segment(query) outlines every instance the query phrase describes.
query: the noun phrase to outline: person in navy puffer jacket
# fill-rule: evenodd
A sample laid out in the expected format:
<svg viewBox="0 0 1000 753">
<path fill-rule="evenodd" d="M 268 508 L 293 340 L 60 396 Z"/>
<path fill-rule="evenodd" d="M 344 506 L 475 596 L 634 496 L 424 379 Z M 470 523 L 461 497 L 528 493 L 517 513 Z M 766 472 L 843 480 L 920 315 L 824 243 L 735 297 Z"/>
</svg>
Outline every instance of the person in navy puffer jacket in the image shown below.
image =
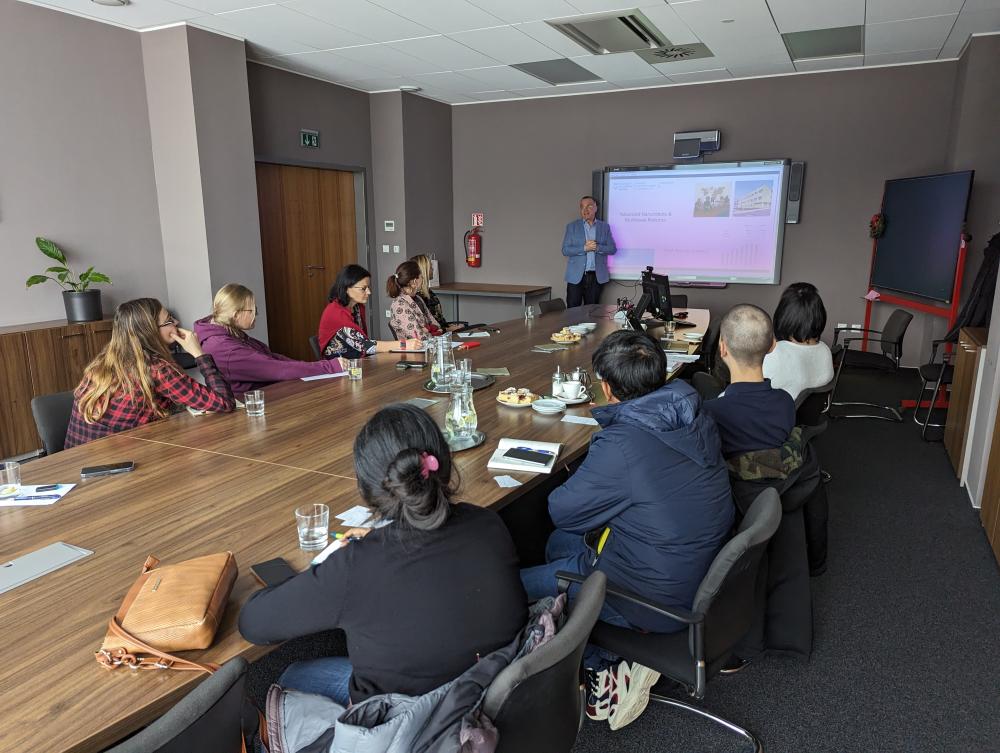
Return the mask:
<svg viewBox="0 0 1000 753">
<path fill-rule="evenodd" d="M 594 568 L 604 572 L 611 583 L 660 603 L 690 609 L 696 590 L 714 558 L 730 535 L 735 513 L 727 470 L 722 456 L 720 438 L 714 420 L 701 410 L 701 399 L 690 385 L 677 379 L 665 385 L 666 361 L 662 348 L 648 334 L 621 330 L 607 337 L 592 358 L 609 405 L 593 409 L 593 415 L 603 428 L 593 436 L 587 457 L 571 477 L 548 496 L 549 511 L 556 528 L 545 549 L 548 564 L 521 571 L 530 600 L 555 593 L 555 571 L 566 570 L 588 575 Z M 681 624 L 640 607 L 611 597 L 601 618 L 652 632 L 673 632 L 684 628 Z M 601 532 L 591 538 L 604 541 L 598 556 L 583 540 L 589 532 Z"/>
</svg>

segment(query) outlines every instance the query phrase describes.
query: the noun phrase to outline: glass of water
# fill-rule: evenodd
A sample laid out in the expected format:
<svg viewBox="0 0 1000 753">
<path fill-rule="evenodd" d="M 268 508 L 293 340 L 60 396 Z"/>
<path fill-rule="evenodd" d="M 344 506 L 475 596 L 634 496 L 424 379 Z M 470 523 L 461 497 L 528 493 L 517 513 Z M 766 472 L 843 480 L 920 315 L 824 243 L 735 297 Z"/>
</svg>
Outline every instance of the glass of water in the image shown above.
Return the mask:
<svg viewBox="0 0 1000 753">
<path fill-rule="evenodd" d="M 676 331 L 676 321 L 670 320 L 665 323 L 665 335 L 670 341 L 674 340 L 674 336 Z"/>
<path fill-rule="evenodd" d="M 313 550 L 325 548 L 328 541 L 329 519 L 329 508 L 326 504 L 314 503 L 298 507 L 295 511 L 299 543 L 300 548 L 304 550 Z"/>
<path fill-rule="evenodd" d="M 265 412 L 265 403 L 264 392 L 261 390 L 253 390 L 245 393 L 244 398 L 245 409 L 248 416 L 263 416 Z"/>
<path fill-rule="evenodd" d="M 351 381 L 359 381 L 362 379 L 363 373 L 362 359 L 357 358 L 355 359 L 348 359 L 347 363 L 348 379 Z"/>
<path fill-rule="evenodd" d="M 533 305 L 525 307 L 525 320 L 532 320 L 535 318 L 534 313 L 534 306 Z"/>
<path fill-rule="evenodd" d="M 15 496 L 20 492 L 20 466 L 18 462 L 12 461 L 6 461 L 0 469 L 0 498 L 5 498 Z"/>
</svg>

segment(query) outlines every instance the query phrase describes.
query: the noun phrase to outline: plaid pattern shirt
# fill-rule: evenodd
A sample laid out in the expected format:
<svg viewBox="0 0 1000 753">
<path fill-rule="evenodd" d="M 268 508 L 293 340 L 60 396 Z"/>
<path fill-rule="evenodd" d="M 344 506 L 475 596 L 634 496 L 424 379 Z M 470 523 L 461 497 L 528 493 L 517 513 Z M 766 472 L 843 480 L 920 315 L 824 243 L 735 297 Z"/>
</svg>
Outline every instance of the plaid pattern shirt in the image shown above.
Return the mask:
<svg viewBox="0 0 1000 753">
<path fill-rule="evenodd" d="M 235 400 L 229 385 L 219 372 L 211 355 L 204 355 L 196 359 L 196 364 L 205 378 L 206 385 L 201 384 L 161 359 L 154 360 L 150 366 L 156 402 L 161 409 L 172 410 L 177 406 L 188 406 L 197 410 L 213 412 L 231 412 L 235 407 Z M 78 400 L 74 401 L 65 444 L 67 449 L 96 439 L 133 428 L 159 419 L 157 412 L 145 402 L 140 391 L 130 392 L 119 391 L 112 395 L 104 415 L 93 424 L 86 423 L 79 411 Z"/>
</svg>

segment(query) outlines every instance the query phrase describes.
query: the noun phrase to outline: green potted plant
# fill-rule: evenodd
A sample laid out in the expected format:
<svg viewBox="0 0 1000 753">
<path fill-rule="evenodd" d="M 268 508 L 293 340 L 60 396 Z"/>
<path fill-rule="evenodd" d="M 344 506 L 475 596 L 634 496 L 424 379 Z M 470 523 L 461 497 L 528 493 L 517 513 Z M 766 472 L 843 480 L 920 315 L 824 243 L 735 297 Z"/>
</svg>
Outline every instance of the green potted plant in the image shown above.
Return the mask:
<svg viewBox="0 0 1000 753">
<path fill-rule="evenodd" d="M 41 253 L 60 264 L 46 269 L 46 274 L 32 275 L 26 282 L 26 288 L 52 280 L 63 288 L 63 298 L 68 322 L 88 322 L 102 319 L 101 291 L 89 288 L 93 284 L 113 284 L 107 275 L 96 271 L 91 267 L 77 277 L 70 269 L 64 252 L 53 242 L 41 237 L 36 237 L 36 244 Z"/>
</svg>

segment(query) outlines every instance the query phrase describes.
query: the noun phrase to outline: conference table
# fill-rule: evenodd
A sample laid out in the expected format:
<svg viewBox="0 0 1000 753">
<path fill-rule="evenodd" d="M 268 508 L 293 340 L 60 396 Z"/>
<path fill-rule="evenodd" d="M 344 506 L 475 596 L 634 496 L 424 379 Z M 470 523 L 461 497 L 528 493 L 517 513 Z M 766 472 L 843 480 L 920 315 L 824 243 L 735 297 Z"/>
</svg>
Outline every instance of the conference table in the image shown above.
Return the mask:
<svg viewBox="0 0 1000 753">
<path fill-rule="evenodd" d="M 150 553 L 166 564 L 216 552 L 232 550 L 241 569 L 224 618 L 211 648 L 184 654 L 193 660 L 222 663 L 238 655 L 253 661 L 271 649 L 246 643 L 237 631 L 238 608 L 259 586 L 248 569 L 254 563 L 282 556 L 301 571 L 313 555 L 299 550 L 293 510 L 302 503 L 323 502 L 331 507 L 331 529 L 336 529 L 335 515 L 363 503 L 357 490 L 352 457 L 353 438 L 362 424 L 387 403 L 419 397 L 439 400 L 425 409 L 442 427 L 449 397 L 424 390 L 430 369 L 396 369 L 397 361 L 423 361 L 423 354 L 387 354 L 366 359 L 361 381 L 339 378 L 279 383 L 266 388 L 266 415 L 252 418 L 244 413 L 192 415 L 187 412 L 22 465 L 23 484 L 78 483 L 77 487 L 53 506 L 0 508 L 0 561 L 7 562 L 60 540 L 94 553 L 0 595 L 3 647 L 0 651 L 0 751 L 92 752 L 100 751 L 157 718 L 204 677 L 197 672 L 105 670 L 93 660 L 108 623 Z M 591 355 L 604 337 L 620 327 L 609 307 L 591 306 L 498 323 L 489 337 L 468 339 L 481 345 L 455 354 L 472 359 L 473 369 L 506 367 L 511 373 L 474 395 L 480 430 L 486 434 L 485 444 L 453 456 L 461 482 L 456 498 L 500 511 L 549 477 L 544 474 L 488 471 L 485 465 L 502 437 L 562 443 L 559 465 L 582 458 L 595 427 L 497 403 L 496 394 L 505 387 L 526 387 L 541 395 L 551 392 L 551 372 L 589 366 Z M 545 354 L 531 351 L 565 325 L 585 321 L 598 323 L 596 331 L 568 349 Z M 134 460 L 132 473 L 79 481 L 80 467 Z M 594 403 L 568 407 L 566 414 L 586 416 L 605 399 L 595 383 Z M 708 311 L 691 309 L 689 315 L 693 332 L 705 333 Z M 493 476 L 511 475 L 523 485 L 502 489 Z"/>
</svg>

